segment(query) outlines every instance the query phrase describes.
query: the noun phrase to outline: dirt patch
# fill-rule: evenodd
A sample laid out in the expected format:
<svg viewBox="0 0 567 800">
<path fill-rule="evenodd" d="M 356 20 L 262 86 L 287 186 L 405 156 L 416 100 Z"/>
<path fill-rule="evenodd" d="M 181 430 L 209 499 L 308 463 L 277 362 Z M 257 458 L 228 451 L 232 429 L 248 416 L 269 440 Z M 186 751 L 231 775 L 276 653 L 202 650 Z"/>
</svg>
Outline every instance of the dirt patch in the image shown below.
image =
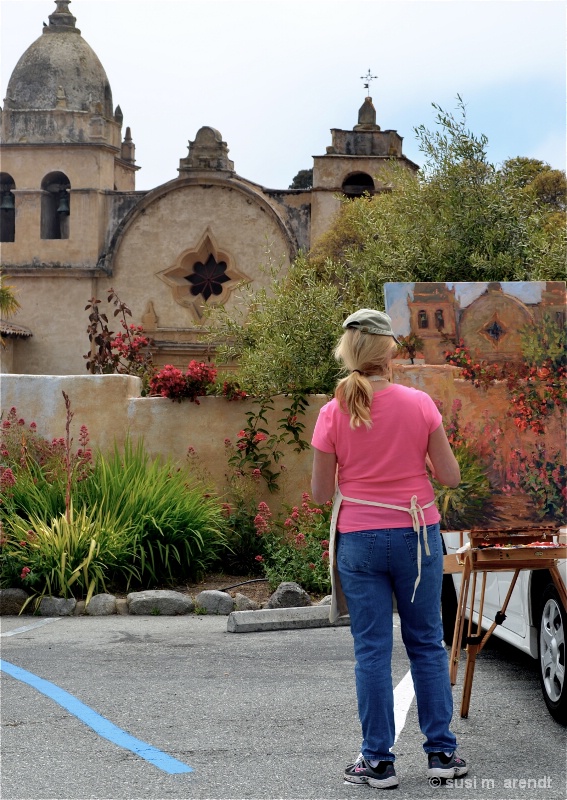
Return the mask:
<svg viewBox="0 0 567 800">
<path fill-rule="evenodd" d="M 273 592 L 270 588 L 267 580 L 263 579 L 251 578 L 250 576 L 234 575 L 228 575 L 224 573 L 213 573 L 206 576 L 201 581 L 174 587 L 176 590 L 184 592 L 194 597 L 202 591 L 209 590 L 217 590 L 226 591 L 234 597 L 236 593 L 241 593 L 257 603 L 261 605 L 268 600 Z"/>
<path fill-rule="evenodd" d="M 193 597 L 205 590 L 220 590 L 228 592 L 233 597 L 239 592 L 260 605 L 268 601 L 273 593 L 267 580 L 254 578 L 250 576 L 228 575 L 224 573 L 213 573 L 208 575 L 201 581 L 174 587 L 177 591 L 186 592 Z M 316 603 L 326 595 L 318 594 L 309 592 L 312 602 Z"/>
</svg>

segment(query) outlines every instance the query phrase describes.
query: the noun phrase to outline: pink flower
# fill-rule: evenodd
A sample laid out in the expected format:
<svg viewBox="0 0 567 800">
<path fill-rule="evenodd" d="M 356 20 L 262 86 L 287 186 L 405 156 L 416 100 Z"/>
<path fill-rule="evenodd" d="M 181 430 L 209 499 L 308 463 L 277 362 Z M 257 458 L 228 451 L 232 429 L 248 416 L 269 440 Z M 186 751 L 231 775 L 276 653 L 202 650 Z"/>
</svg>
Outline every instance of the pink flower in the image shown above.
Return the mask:
<svg viewBox="0 0 567 800">
<path fill-rule="evenodd" d="M 16 480 L 11 468 L 8 467 L 1 472 L 0 479 L 0 486 L 6 487 L 15 485 Z"/>
<path fill-rule="evenodd" d="M 292 519 L 288 517 L 285 521 L 284 523 L 284 527 L 292 527 L 293 525 L 294 524 Z"/>
<path fill-rule="evenodd" d="M 255 560 L 259 562 L 263 562 L 264 560 L 263 556 L 259 555 L 257 555 L 256 557 L 255 555 Z"/>
<path fill-rule="evenodd" d="M 25 566 L 27 567 L 23 567 L 20 577 L 21 580 L 25 580 L 31 571 L 30 567 Z"/>
<path fill-rule="evenodd" d="M 255 434 L 254 438 L 254 442 L 258 442 L 266 440 L 268 438 L 266 434 L 259 432 Z"/>
<path fill-rule="evenodd" d="M 239 439 L 240 438 L 245 438 L 246 436 L 246 434 L 244 430 L 240 430 L 237 435 Z"/>
<path fill-rule="evenodd" d="M 329 541 L 327 540 L 323 540 L 321 541 L 321 545 L 324 549 L 328 549 L 329 545 Z"/>
<path fill-rule="evenodd" d="M 329 558 L 329 552 L 330 551 L 326 550 L 322 553 L 321 559 L 322 557 L 322 560 L 328 560 Z"/>
<path fill-rule="evenodd" d="M 300 533 L 296 535 L 295 540 L 296 544 L 300 546 L 304 544 L 305 540 L 305 535 L 302 533 Z"/>
<path fill-rule="evenodd" d="M 35 422 L 32 421 L 30 424 L 30 429 L 35 430 L 36 430 L 37 426 Z"/>
</svg>

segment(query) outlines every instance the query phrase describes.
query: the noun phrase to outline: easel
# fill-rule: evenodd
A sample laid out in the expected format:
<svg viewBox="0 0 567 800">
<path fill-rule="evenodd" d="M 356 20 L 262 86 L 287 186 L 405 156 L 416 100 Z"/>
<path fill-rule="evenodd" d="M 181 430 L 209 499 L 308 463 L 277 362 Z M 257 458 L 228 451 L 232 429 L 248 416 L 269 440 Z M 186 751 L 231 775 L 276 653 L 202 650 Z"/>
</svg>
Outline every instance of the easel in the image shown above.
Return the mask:
<svg viewBox="0 0 567 800">
<path fill-rule="evenodd" d="M 461 551 L 445 557 L 444 568 L 445 573 L 462 572 L 462 577 L 450 661 L 450 679 L 453 686 L 456 682 L 467 607 L 469 611 L 466 652 L 467 656 L 460 713 L 463 718 L 468 717 L 469 706 L 477 654 L 481 651 L 497 626 L 505 620 L 507 607 L 521 570 L 548 569 L 564 607 L 567 608 L 567 592 L 557 566 L 557 560 L 567 558 L 566 529 L 559 531 L 554 525 L 536 528 L 514 528 L 483 530 L 470 530 L 469 535 L 470 548 L 463 548 L 463 531 L 461 535 Z M 513 571 L 513 577 L 505 599 L 491 626 L 483 636 L 481 628 L 487 573 L 496 571 Z M 482 576 L 476 633 L 472 634 L 474 605 L 477 586 L 477 576 L 480 572 Z M 535 542 L 553 542 L 555 547 L 534 547 Z"/>
</svg>

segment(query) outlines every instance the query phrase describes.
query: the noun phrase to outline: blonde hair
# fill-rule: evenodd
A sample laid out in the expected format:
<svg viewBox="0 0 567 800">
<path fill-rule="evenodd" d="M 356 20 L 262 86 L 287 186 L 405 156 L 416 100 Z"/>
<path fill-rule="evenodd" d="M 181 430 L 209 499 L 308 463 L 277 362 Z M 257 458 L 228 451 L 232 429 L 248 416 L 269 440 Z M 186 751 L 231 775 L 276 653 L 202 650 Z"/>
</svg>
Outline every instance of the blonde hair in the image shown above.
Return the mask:
<svg viewBox="0 0 567 800">
<path fill-rule="evenodd" d="M 373 396 L 372 386 L 366 375 L 377 374 L 387 377 L 391 360 L 397 350 L 397 344 L 391 336 L 364 333 L 354 328 L 348 328 L 339 341 L 334 352 L 335 357 L 351 373 L 336 384 L 335 397 L 341 406 L 350 416 L 350 426 L 353 430 L 363 424 L 369 429 L 372 425 L 370 410 Z"/>
</svg>

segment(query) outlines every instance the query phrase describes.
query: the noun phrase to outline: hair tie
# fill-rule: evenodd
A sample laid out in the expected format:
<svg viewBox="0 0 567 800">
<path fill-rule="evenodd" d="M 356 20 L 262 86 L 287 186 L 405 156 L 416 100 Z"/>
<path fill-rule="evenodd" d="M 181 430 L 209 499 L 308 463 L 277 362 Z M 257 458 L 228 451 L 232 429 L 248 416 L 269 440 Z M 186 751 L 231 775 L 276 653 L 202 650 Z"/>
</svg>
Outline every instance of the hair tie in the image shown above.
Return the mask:
<svg viewBox="0 0 567 800">
<path fill-rule="evenodd" d="M 355 372 L 361 375 L 363 375 L 363 374 L 360 370 L 356 369 L 352 370 L 353 374 Z"/>
</svg>

